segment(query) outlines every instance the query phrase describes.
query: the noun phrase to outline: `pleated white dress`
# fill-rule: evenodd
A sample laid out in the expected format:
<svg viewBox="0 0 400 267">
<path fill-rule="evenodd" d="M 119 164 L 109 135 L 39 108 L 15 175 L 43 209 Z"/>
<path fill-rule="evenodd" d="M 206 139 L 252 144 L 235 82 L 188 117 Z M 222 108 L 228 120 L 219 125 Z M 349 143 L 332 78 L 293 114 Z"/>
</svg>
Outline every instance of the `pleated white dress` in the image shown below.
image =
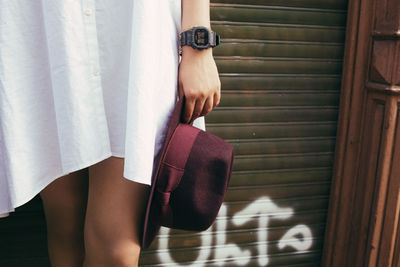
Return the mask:
<svg viewBox="0 0 400 267">
<path fill-rule="evenodd" d="M 55 179 L 74 171 L 87 167 L 112 156 L 124 157 L 124 177 L 133 181 L 150 185 L 155 160 L 161 147 L 168 121 L 177 98 L 177 83 L 179 59 L 178 50 L 178 34 L 181 28 L 181 0 L 34 0 L 0 0 L 0 212 L 3 216 L 29 201 Z M 204 117 L 200 117 L 193 122 L 196 127 L 205 130 Z"/>
</svg>

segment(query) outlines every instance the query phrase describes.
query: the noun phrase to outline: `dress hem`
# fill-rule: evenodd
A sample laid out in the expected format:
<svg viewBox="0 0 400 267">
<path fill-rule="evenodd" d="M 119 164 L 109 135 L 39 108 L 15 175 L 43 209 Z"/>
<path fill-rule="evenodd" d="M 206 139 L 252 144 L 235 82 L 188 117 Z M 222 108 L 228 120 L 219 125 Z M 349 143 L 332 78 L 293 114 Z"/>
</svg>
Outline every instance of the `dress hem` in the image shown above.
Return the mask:
<svg viewBox="0 0 400 267">
<path fill-rule="evenodd" d="M 126 157 L 124 155 L 117 153 L 109 152 L 95 160 L 90 160 L 83 164 L 81 164 L 76 167 L 72 167 L 68 171 L 58 175 L 52 175 L 51 178 L 46 179 L 35 188 L 37 189 L 31 191 L 23 197 L 21 201 L 18 202 L 14 205 L 15 206 L 5 210 L 0 210 L 0 219 L 8 217 L 11 213 L 15 212 L 15 208 L 19 207 L 29 202 L 47 186 L 51 183 L 57 179 L 76 171 L 80 170 L 93 165 L 112 156 L 122 158 Z M 123 179 L 124 178 L 137 183 L 149 185 L 142 179 L 136 178 L 134 179 L 128 178 L 123 175 Z"/>
</svg>

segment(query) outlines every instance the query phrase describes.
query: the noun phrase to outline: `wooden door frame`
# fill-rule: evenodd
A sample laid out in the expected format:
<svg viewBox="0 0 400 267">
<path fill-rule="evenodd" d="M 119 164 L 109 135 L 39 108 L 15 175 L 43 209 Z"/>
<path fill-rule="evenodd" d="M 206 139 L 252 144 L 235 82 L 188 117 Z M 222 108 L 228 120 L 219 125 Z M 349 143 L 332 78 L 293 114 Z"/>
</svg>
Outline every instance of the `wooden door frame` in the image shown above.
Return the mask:
<svg viewBox="0 0 400 267">
<path fill-rule="evenodd" d="M 399 228 L 400 200 L 399 196 L 400 164 L 400 61 L 400 0 L 349 0 L 346 30 L 346 35 L 339 114 L 332 183 L 322 259 L 322 266 L 336 267 L 375 266 L 399 266 L 400 232 Z"/>
</svg>

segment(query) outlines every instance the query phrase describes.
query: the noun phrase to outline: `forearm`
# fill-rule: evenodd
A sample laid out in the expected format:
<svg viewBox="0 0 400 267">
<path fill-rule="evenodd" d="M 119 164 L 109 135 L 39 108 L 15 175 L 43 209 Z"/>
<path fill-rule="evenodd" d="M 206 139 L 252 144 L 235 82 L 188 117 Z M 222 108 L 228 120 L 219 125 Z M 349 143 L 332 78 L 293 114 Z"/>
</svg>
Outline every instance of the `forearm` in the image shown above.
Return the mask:
<svg viewBox="0 0 400 267">
<path fill-rule="evenodd" d="M 205 26 L 210 28 L 210 7 L 209 0 L 181 0 L 182 5 L 182 16 L 181 20 L 182 26 L 182 30 L 188 29 L 194 26 Z"/>
<path fill-rule="evenodd" d="M 195 26 L 204 26 L 210 28 L 210 5 L 209 0 L 181 0 L 182 5 L 182 9 L 181 24 L 182 31 L 189 29 Z M 206 54 L 212 54 L 212 48 L 207 49 L 200 51 L 196 50 L 189 46 L 184 46 L 182 49 L 182 55 L 190 55 L 191 58 L 195 55 Z"/>
<path fill-rule="evenodd" d="M 185 95 L 184 122 L 191 122 L 200 116 L 206 116 L 220 101 L 220 91 L 221 85 L 216 64 L 212 54 L 212 47 L 199 50 L 185 44 L 182 48 L 182 58 L 179 67 L 179 84 L 178 88 L 179 96 Z M 182 0 L 182 10 L 181 25 L 182 31 L 188 30 L 194 26 L 204 26 L 210 28 L 210 0 Z"/>
</svg>

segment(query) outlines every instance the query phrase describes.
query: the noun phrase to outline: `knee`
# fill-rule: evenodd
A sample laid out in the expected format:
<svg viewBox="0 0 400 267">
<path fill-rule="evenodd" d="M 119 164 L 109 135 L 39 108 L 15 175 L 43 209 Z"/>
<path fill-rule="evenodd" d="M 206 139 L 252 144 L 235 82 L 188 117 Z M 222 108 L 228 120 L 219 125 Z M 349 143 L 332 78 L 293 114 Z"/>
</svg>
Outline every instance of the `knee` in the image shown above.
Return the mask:
<svg viewBox="0 0 400 267">
<path fill-rule="evenodd" d="M 86 246 L 85 258 L 85 262 L 84 266 L 108 266 L 129 267 L 138 266 L 138 264 L 140 253 L 140 247 L 135 244 L 129 242 L 125 242 L 121 241 L 116 243 L 110 244 L 102 244 L 102 246 L 90 247 L 89 248 Z"/>
<path fill-rule="evenodd" d="M 108 266 L 115 266 L 128 267 L 137 266 L 138 264 L 140 252 L 140 247 L 135 244 L 127 242 L 121 242 L 116 244 L 112 244 L 109 249 L 109 253 L 105 253 L 106 257 L 108 258 L 105 260 L 111 264 Z"/>
<path fill-rule="evenodd" d="M 140 253 L 140 246 L 138 242 L 128 234 L 119 235 L 117 231 L 108 231 L 104 228 L 100 229 L 96 227 L 91 227 L 87 225 L 88 227 L 85 226 L 85 266 L 113 266 L 128 267 L 137 266 L 138 264 Z"/>
</svg>

